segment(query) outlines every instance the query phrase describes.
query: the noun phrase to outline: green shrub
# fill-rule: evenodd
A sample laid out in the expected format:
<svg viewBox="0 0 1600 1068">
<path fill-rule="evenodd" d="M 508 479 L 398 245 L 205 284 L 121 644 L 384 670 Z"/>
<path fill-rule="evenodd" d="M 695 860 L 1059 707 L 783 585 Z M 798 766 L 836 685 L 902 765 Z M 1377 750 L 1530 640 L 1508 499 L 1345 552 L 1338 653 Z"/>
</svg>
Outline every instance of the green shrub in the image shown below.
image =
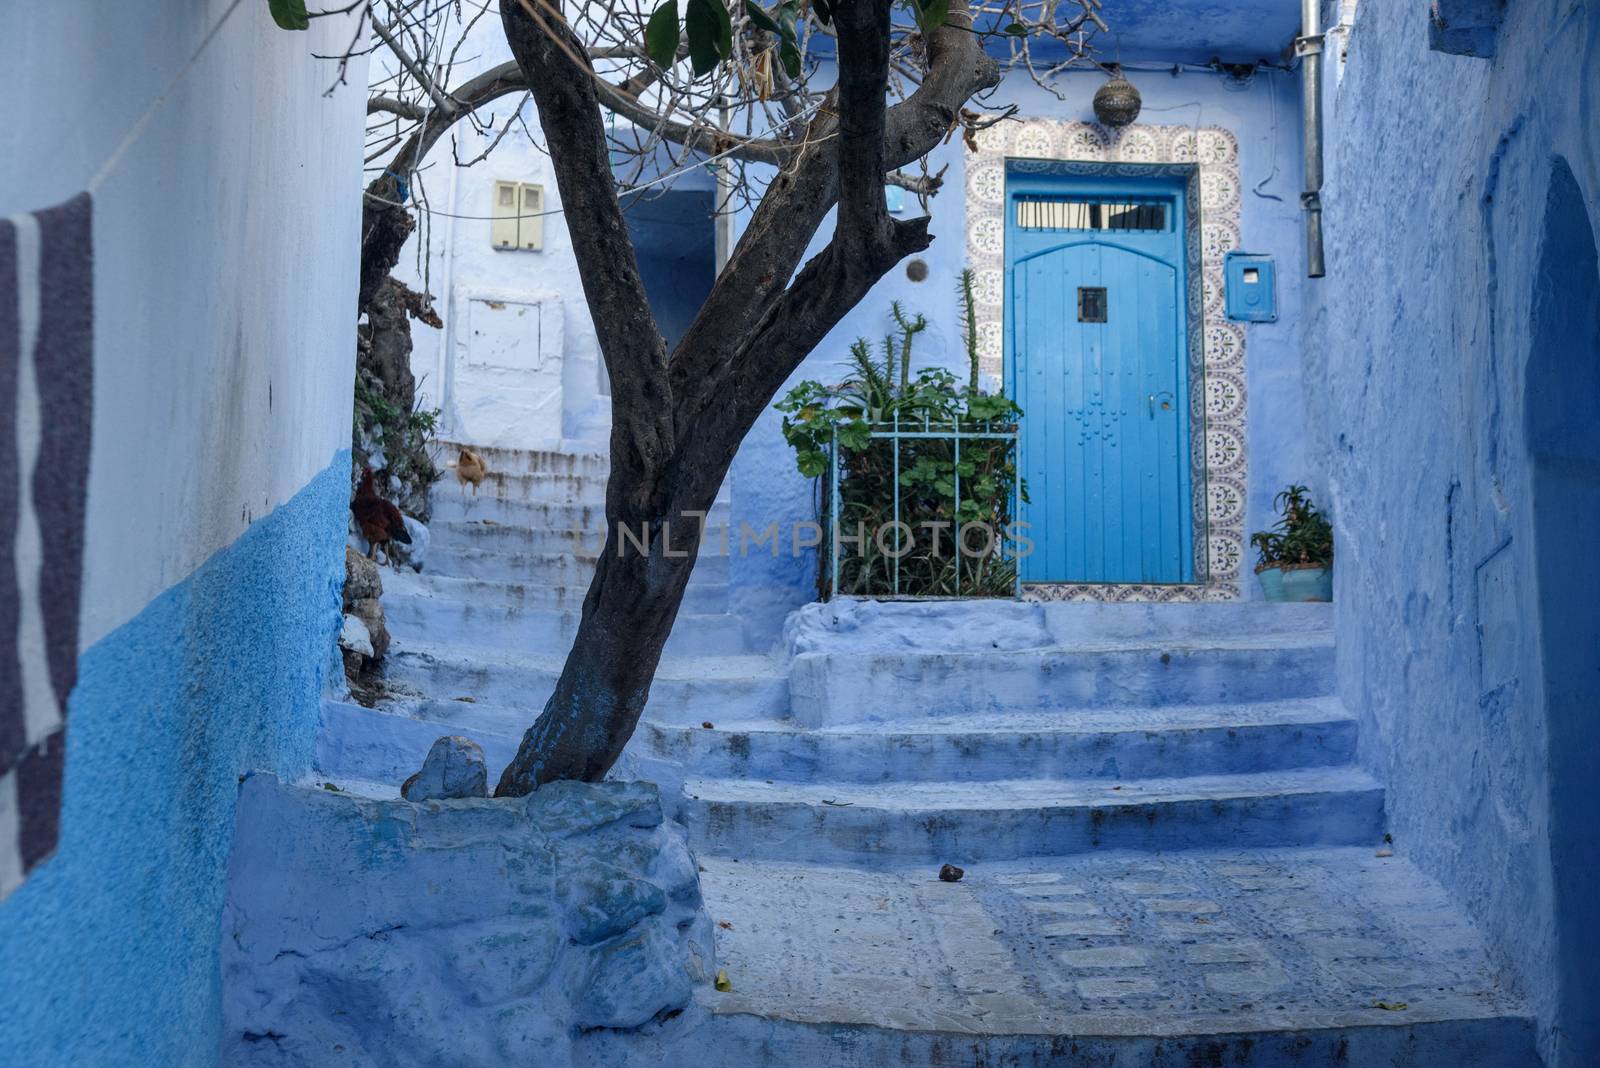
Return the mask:
<svg viewBox="0 0 1600 1068">
<path fill-rule="evenodd" d="M 1333 534 L 1331 523 L 1310 501 L 1308 487 L 1292 484 L 1274 498 L 1273 507 L 1280 517 L 1271 530 L 1253 533 L 1250 539 L 1258 554 L 1257 572 L 1272 567 L 1284 568 L 1315 567 L 1331 568 L 1333 560 Z"/>
<path fill-rule="evenodd" d="M 835 434 L 839 445 L 839 529 L 845 539 L 865 530 L 864 542 L 840 541 L 839 594 L 875 596 L 1010 596 L 1014 592 L 1016 560 L 1004 552 L 1004 538 L 1013 521 L 1013 493 L 1018 489 L 1014 435 L 1021 410 L 1004 395 L 980 393 L 972 384 L 962 389 L 953 373 L 929 368 L 910 375 L 910 344 L 926 323 L 921 316 L 908 320 L 896 304 L 893 315 L 901 334 L 885 338 L 880 355 L 862 338 L 852 344 L 850 374 L 835 386 L 804 380 L 775 406 L 783 415 L 783 434 L 796 453 L 799 472 L 816 481 L 817 517 L 825 532 L 833 528 L 828 473 Z M 895 528 L 896 441 L 884 435 L 896 425 L 903 431 L 1005 433 L 1005 438 L 961 438 L 958 457 L 954 436 L 898 440 L 899 521 L 912 529 Z M 819 553 L 818 592 L 825 599 L 833 594 L 828 554 Z M 969 555 L 956 555 L 956 523 L 965 530 Z"/>
</svg>

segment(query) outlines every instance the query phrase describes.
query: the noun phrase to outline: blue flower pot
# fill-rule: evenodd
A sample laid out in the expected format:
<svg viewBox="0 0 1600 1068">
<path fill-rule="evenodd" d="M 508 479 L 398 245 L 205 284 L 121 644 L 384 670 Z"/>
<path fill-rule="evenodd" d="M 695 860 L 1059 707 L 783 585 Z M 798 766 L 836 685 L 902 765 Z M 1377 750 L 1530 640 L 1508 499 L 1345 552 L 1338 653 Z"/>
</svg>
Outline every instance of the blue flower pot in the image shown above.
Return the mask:
<svg viewBox="0 0 1600 1068">
<path fill-rule="evenodd" d="M 1331 570 L 1322 568 L 1301 568 L 1284 571 L 1283 584 L 1285 600 L 1293 602 L 1328 602 L 1332 600 L 1332 577 Z"/>
<path fill-rule="evenodd" d="M 1257 573 L 1266 600 L 1270 602 L 1330 602 L 1332 598 L 1332 569 L 1320 568 L 1268 568 Z"/>
<path fill-rule="evenodd" d="M 1285 600 L 1283 585 L 1283 571 L 1278 568 L 1268 568 L 1257 572 L 1257 577 L 1263 591 L 1264 599 L 1269 602 L 1281 602 Z"/>
</svg>

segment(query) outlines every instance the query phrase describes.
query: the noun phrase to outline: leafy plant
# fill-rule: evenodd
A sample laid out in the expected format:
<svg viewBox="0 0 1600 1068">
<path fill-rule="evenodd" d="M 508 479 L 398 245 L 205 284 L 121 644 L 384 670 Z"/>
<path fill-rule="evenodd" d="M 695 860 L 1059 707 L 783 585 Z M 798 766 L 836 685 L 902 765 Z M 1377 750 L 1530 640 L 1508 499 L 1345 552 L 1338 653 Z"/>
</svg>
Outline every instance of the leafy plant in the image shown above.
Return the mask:
<svg viewBox="0 0 1600 1068">
<path fill-rule="evenodd" d="M 394 503 L 404 512 L 426 522 L 429 514 L 429 488 L 441 473 L 427 446 L 436 431 L 439 413 L 437 409 L 405 410 L 384 395 L 380 382 L 365 373 L 358 372 L 354 393 L 353 432 L 353 485 L 365 467 L 370 467 L 384 476 L 380 483 L 386 496 L 393 495 Z"/>
<path fill-rule="evenodd" d="M 864 338 L 851 344 L 847 377 L 833 386 L 810 380 L 799 383 L 774 407 L 784 414 L 783 434 L 796 453 L 798 471 L 817 480 L 829 473 L 835 440 L 839 450 L 839 593 L 866 595 L 953 596 L 1009 596 L 1014 589 L 1016 560 L 1005 552 L 1005 538 L 1013 519 L 1014 493 L 1018 488 L 1014 437 L 961 437 L 958 451 L 954 431 L 965 434 L 1013 433 L 1022 411 L 1008 398 L 958 386 L 956 375 L 936 367 L 911 373 L 912 342 L 927 325 L 924 316 L 907 317 L 897 303 L 890 310 L 900 334 L 888 337 L 879 356 Z M 825 531 L 833 528 L 833 497 L 825 481 L 818 484 L 817 517 Z M 817 584 L 820 596 L 831 596 L 831 568 L 827 555 L 820 555 Z M 888 434 L 895 427 L 937 436 L 895 439 Z M 957 529 L 964 532 L 968 555 L 957 553 Z"/>
<path fill-rule="evenodd" d="M 1274 567 L 1288 569 L 1321 567 L 1331 569 L 1333 561 L 1333 534 L 1331 523 L 1312 503 L 1307 486 L 1291 485 L 1274 497 L 1273 508 L 1281 516 L 1270 531 L 1260 531 L 1251 535 L 1251 543 L 1258 553 L 1257 572 Z"/>
</svg>

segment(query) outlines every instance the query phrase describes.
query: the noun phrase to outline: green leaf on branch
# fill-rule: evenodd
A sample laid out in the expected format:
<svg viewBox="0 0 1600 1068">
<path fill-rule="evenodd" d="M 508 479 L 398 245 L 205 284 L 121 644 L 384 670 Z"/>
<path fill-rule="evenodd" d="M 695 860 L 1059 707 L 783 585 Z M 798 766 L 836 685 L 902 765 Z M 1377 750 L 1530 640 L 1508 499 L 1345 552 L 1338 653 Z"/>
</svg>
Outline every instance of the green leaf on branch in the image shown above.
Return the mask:
<svg viewBox="0 0 1600 1068">
<path fill-rule="evenodd" d="M 308 30 L 311 23 L 304 0 L 268 0 L 268 5 L 271 16 L 279 28 L 286 30 Z"/>
<path fill-rule="evenodd" d="M 799 471 L 805 478 L 816 478 L 821 476 L 828 471 L 828 458 L 825 453 L 815 450 L 809 450 L 798 454 L 797 461 Z"/>
<path fill-rule="evenodd" d="M 752 0 L 746 0 L 745 6 L 746 12 L 751 21 L 759 28 L 771 33 L 778 34 L 782 32 L 777 22 L 758 4 Z"/>
<path fill-rule="evenodd" d="M 1004 32 L 1007 34 L 1015 36 L 1025 36 L 1028 32 L 1027 26 L 1020 22 L 1014 21 L 1006 26 Z"/>
<path fill-rule="evenodd" d="M 721 0 L 688 0 L 686 24 L 691 62 L 695 75 L 700 76 L 714 69 L 720 61 L 728 58 L 732 49 L 732 31 L 730 15 Z"/>
<path fill-rule="evenodd" d="M 679 40 L 679 16 L 677 0 L 665 0 L 653 13 L 647 23 L 645 33 L 646 52 L 651 60 L 659 67 L 666 70 L 674 64 Z"/>
</svg>

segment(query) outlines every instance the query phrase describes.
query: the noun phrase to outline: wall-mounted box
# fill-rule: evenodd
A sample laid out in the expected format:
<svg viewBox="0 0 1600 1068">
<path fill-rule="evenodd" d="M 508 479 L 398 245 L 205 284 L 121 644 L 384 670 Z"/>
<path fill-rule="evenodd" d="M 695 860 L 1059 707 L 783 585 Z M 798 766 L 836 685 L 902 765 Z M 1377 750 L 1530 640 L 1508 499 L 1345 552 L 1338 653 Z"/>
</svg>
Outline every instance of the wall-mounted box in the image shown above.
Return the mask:
<svg viewBox="0 0 1600 1068">
<path fill-rule="evenodd" d="M 1225 298 L 1227 315 L 1231 320 L 1251 322 L 1276 322 L 1275 265 L 1271 256 L 1231 251 L 1225 255 Z"/>
<path fill-rule="evenodd" d="M 494 185 L 491 230 L 491 244 L 496 250 L 505 249 L 538 250 L 542 248 L 543 224 L 543 186 L 533 184 L 501 181 L 496 181 Z"/>
</svg>

